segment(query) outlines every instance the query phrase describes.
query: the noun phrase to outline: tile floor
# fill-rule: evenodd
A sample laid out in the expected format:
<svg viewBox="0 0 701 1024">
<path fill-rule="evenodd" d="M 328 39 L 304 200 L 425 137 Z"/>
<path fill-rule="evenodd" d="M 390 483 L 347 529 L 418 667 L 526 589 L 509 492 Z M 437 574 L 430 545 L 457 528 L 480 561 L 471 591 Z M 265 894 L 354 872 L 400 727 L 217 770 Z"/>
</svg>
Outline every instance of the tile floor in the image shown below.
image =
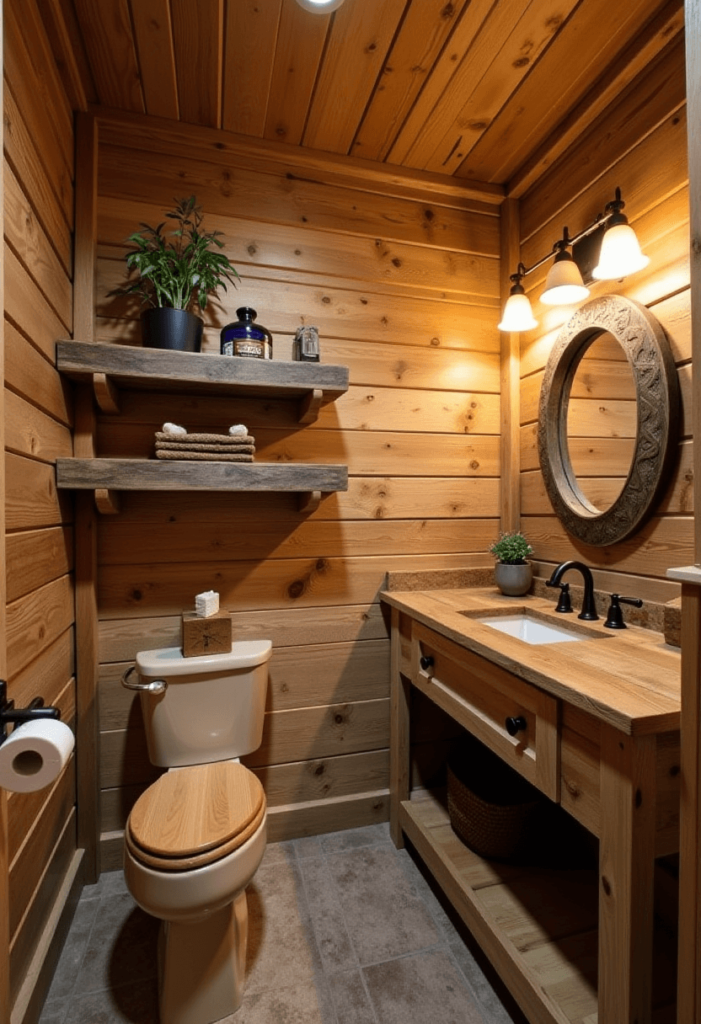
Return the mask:
<svg viewBox="0 0 701 1024">
<path fill-rule="evenodd" d="M 467 933 L 423 875 L 418 858 L 393 846 L 386 824 L 270 845 L 248 892 L 249 932 L 247 983 L 242 1008 L 227 1021 L 238 1024 L 526 1024 L 524 1019 Z M 154 949 L 158 923 L 135 906 L 125 887 L 122 872 L 109 872 L 84 890 L 39 1024 L 158 1024 Z"/>
</svg>

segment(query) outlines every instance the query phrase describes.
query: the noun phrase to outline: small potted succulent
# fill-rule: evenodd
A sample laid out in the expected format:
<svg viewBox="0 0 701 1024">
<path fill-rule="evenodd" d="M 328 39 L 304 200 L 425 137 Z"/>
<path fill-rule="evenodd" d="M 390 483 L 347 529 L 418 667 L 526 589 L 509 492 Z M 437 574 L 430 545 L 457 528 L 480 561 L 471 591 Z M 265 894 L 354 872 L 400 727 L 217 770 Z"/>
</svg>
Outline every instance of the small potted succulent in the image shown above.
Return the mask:
<svg viewBox="0 0 701 1024">
<path fill-rule="evenodd" d="M 132 248 L 126 255 L 127 268 L 136 276 L 109 294 L 135 294 L 149 307 L 142 314 L 143 344 L 149 347 L 195 351 L 200 351 L 203 321 L 193 310 L 206 308 L 209 295 L 227 287 L 227 282 L 235 285 L 239 275 L 224 253 L 217 251 L 224 247 L 220 232 L 202 230 L 203 213 L 194 196 L 175 201 L 175 208 L 164 215 L 174 223 L 173 230 L 165 232 L 165 220 L 155 227 L 142 223 L 139 231 L 128 237 Z"/>
<path fill-rule="evenodd" d="M 498 540 L 493 543 L 489 550 L 497 560 L 495 567 L 495 580 L 501 592 L 509 596 L 521 596 L 529 591 L 532 580 L 532 567 L 527 558 L 533 554 L 533 549 L 521 532 L 502 533 Z"/>
</svg>

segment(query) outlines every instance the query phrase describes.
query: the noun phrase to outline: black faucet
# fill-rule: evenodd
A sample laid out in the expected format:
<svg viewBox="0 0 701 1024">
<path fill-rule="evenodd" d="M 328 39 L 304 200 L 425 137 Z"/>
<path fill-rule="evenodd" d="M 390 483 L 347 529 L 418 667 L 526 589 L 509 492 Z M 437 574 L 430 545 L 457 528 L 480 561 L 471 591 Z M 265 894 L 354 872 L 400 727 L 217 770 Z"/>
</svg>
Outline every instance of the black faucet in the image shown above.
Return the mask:
<svg viewBox="0 0 701 1024">
<path fill-rule="evenodd" d="M 556 567 L 545 586 L 552 587 L 561 587 L 561 578 L 569 569 L 576 569 L 581 572 L 584 584 L 584 593 L 581 612 L 577 618 L 585 620 L 597 620 L 599 617 L 596 611 L 594 597 L 594 586 L 592 572 L 584 563 L 573 560 L 562 563 Z"/>
</svg>

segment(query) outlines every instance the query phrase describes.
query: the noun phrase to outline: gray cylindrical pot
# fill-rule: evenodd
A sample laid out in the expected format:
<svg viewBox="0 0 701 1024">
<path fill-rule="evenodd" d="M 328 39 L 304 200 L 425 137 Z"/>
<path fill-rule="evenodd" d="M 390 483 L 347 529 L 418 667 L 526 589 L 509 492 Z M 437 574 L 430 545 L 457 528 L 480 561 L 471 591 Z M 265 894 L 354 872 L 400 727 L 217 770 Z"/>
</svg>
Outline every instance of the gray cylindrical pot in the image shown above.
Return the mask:
<svg viewBox="0 0 701 1024">
<path fill-rule="evenodd" d="M 201 348 L 203 321 L 197 316 L 186 310 L 163 307 L 156 307 L 145 310 L 141 315 L 143 346 L 163 349 L 193 352 L 199 352 Z"/>
<path fill-rule="evenodd" d="M 512 564 L 497 562 L 495 566 L 495 581 L 500 591 L 507 596 L 522 596 L 529 591 L 532 580 L 532 567 L 530 563 Z"/>
</svg>

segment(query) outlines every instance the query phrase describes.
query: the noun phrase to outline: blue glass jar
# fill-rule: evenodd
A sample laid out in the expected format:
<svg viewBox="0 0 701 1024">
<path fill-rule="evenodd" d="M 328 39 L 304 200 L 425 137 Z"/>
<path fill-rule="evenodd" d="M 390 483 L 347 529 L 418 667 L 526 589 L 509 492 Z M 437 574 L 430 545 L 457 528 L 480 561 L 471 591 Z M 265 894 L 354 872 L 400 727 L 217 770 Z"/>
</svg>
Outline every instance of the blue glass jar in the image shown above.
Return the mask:
<svg viewBox="0 0 701 1024">
<path fill-rule="evenodd" d="M 266 359 L 272 359 L 273 339 L 271 333 L 264 327 L 255 323 L 257 314 L 255 310 L 249 307 L 243 307 L 236 310 L 236 314 L 239 319 L 223 328 L 220 334 L 220 354 Z"/>
</svg>

